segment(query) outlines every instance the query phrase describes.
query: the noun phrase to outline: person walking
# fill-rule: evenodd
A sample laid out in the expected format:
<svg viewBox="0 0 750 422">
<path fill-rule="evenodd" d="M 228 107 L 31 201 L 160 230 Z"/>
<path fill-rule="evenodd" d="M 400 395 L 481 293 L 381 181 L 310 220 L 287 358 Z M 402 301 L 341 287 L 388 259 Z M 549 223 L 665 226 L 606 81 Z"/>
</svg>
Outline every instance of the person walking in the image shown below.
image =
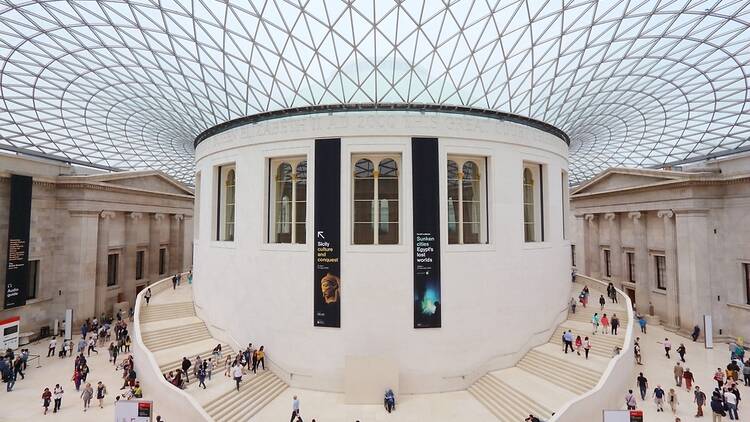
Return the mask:
<svg viewBox="0 0 750 422">
<path fill-rule="evenodd" d="M 107 392 L 106 386 L 100 381 L 97 384 L 96 394 L 96 398 L 98 399 L 100 409 L 101 408 L 103 408 L 103 404 L 105 396 L 106 396 Z"/>
<path fill-rule="evenodd" d="M 626 395 L 625 398 L 625 402 L 628 410 L 635 410 L 636 408 L 637 402 L 632 389 L 630 389 Z"/>
<path fill-rule="evenodd" d="M 641 350 L 640 345 L 638 339 L 634 342 L 634 355 L 636 362 L 638 365 L 642 365 L 641 358 L 642 360 L 641 354 Z"/>
<path fill-rule="evenodd" d="M 638 377 L 637 378 L 637 384 L 639 388 L 641 399 L 641 400 L 645 400 L 646 393 L 648 388 L 648 381 L 646 377 L 644 376 L 642 372 L 640 372 Z"/>
<path fill-rule="evenodd" d="M 744 380 L 744 385 L 750 387 L 750 359 L 748 359 L 745 363 L 742 371 Z"/>
<path fill-rule="evenodd" d="M 690 370 L 690 368 L 686 368 L 683 374 L 683 378 L 685 381 L 686 390 L 691 392 L 692 388 L 692 384 L 694 380 L 694 376 Z"/>
<path fill-rule="evenodd" d="M 583 343 L 581 338 L 580 335 L 576 337 L 575 342 L 575 348 L 577 355 L 581 356 L 581 353 L 580 353 Z"/>
<path fill-rule="evenodd" d="M 212 373 L 214 369 L 215 365 L 213 361 L 213 358 L 208 358 L 208 360 L 204 362 L 205 367 L 208 380 L 211 380 L 212 376 Z"/>
<path fill-rule="evenodd" d="M 573 335 L 570 329 L 564 333 L 563 337 L 564 343 L 564 353 L 567 354 L 568 352 L 569 347 L 572 353 L 574 351 L 573 346 Z"/>
<path fill-rule="evenodd" d="M 589 337 L 585 337 L 583 343 L 583 347 L 585 355 L 585 358 L 588 359 L 590 349 L 592 347 L 590 342 Z"/>
<path fill-rule="evenodd" d="M 264 350 L 264 346 L 260 346 L 259 350 L 257 352 L 257 360 L 256 369 L 258 366 L 262 366 L 264 371 L 266 370 L 264 362 L 265 353 Z"/>
<path fill-rule="evenodd" d="M 638 318 L 638 322 L 642 333 L 646 334 L 646 330 L 647 322 L 645 318 L 641 315 L 639 315 Z"/>
<path fill-rule="evenodd" d="M 53 393 L 54 404 L 53 413 L 57 413 L 60 410 L 61 406 L 61 402 L 63 397 L 64 391 L 62 387 L 58 384 L 56 384 Z"/>
<path fill-rule="evenodd" d="M 89 357 L 92 351 L 98 355 L 98 352 L 95 347 L 96 347 L 96 334 L 94 333 L 89 340 L 88 344 L 87 355 Z"/>
<path fill-rule="evenodd" d="M 700 390 L 699 386 L 696 386 L 694 392 L 694 401 L 697 407 L 696 417 L 700 417 L 704 416 L 702 407 L 705 405 L 706 399 L 706 395 Z"/>
<path fill-rule="evenodd" d="M 677 408 L 679 406 L 679 402 L 678 397 L 674 388 L 670 388 L 668 393 L 667 396 L 667 400 L 672 411 L 673 415 L 676 414 Z"/>
<path fill-rule="evenodd" d="M 49 406 L 51 402 L 52 393 L 50 391 L 48 387 L 45 387 L 44 389 L 41 397 L 43 401 L 44 415 L 46 415 L 48 411 Z"/>
<path fill-rule="evenodd" d="M 602 315 L 601 322 L 603 334 L 609 334 L 610 321 L 609 320 L 606 313 Z"/>
<path fill-rule="evenodd" d="M 577 304 L 574 298 L 571 298 L 569 305 L 572 314 L 575 315 L 576 311 L 576 308 Z"/>
<path fill-rule="evenodd" d="M 660 385 L 657 385 L 652 394 L 653 399 L 654 398 L 657 409 L 657 412 L 662 412 L 664 411 L 663 406 L 665 393 L 663 389 L 662 389 Z"/>
<path fill-rule="evenodd" d="M 682 343 L 679 344 L 681 345 L 677 348 L 677 352 L 680 357 L 680 360 L 684 363 L 686 362 L 684 357 L 686 353 L 686 349 L 684 344 Z"/>
<path fill-rule="evenodd" d="M 234 367 L 232 369 L 232 374 L 234 379 L 236 383 L 236 389 L 239 393 L 240 384 L 242 380 L 242 367 L 239 362 L 236 362 Z"/>
<path fill-rule="evenodd" d="M 665 356 L 669 359 L 671 359 L 670 353 L 671 349 L 671 342 L 667 339 L 669 338 L 665 338 L 663 344 L 663 346 L 665 350 Z"/>
<path fill-rule="evenodd" d="M 26 379 L 23 370 L 23 360 L 21 356 L 18 356 L 13 363 L 13 375 L 16 380 L 19 375 L 20 375 L 22 379 Z"/>
<path fill-rule="evenodd" d="M 228 355 L 226 358 L 224 366 L 225 366 L 224 376 L 229 377 L 231 377 L 231 369 L 232 367 L 231 356 Z"/>
<path fill-rule="evenodd" d="M 86 383 L 81 394 L 81 398 L 83 399 L 83 404 L 84 406 L 83 411 L 85 412 L 89 409 L 91 400 L 92 400 L 94 393 L 94 391 L 90 383 Z"/>
<path fill-rule="evenodd" d="M 617 332 L 620 325 L 620 321 L 616 314 L 613 314 L 611 321 L 610 320 L 612 330 L 611 331 L 612 335 L 617 335 Z"/>
<path fill-rule="evenodd" d="M 188 370 L 191 366 L 192 365 L 190 361 L 185 357 L 184 356 L 181 365 L 182 371 L 185 377 L 184 382 L 189 385 L 189 381 Z"/>
<path fill-rule="evenodd" d="M 205 389 L 207 388 L 205 384 L 206 374 L 206 370 L 205 368 L 202 364 L 197 372 L 197 376 L 199 381 L 198 388 L 202 387 Z"/>
<path fill-rule="evenodd" d="M 175 290 L 177 286 L 177 276 L 175 273 L 172 278 L 173 290 Z"/>
<path fill-rule="evenodd" d="M 603 295 L 600 295 L 599 301 L 600 307 L 600 311 L 603 311 L 605 306 L 606 302 Z"/>
<path fill-rule="evenodd" d="M 57 342 L 56 337 L 52 337 L 52 338 L 49 343 L 48 348 L 48 352 L 47 357 L 50 357 L 55 355 L 56 345 L 57 347 Z"/>
<path fill-rule="evenodd" d="M 600 322 L 600 318 L 598 313 L 595 312 L 593 316 L 592 317 L 591 321 L 593 328 L 593 334 L 595 334 L 597 333 Z"/>
<path fill-rule="evenodd" d="M 300 410 L 300 402 L 297 396 L 295 395 L 293 396 L 292 409 L 292 413 L 291 417 L 290 422 L 294 422 L 295 418 L 299 416 Z"/>
<path fill-rule="evenodd" d="M 673 370 L 674 377 L 675 383 L 677 387 L 681 387 L 682 385 L 682 380 L 684 372 L 684 368 L 681 366 L 680 362 L 677 362 L 674 367 Z"/>
<path fill-rule="evenodd" d="M 76 391 L 80 391 L 81 382 L 82 380 L 80 372 L 78 368 L 76 366 L 76 368 L 71 379 L 74 383 Z"/>
<path fill-rule="evenodd" d="M 721 368 L 717 368 L 717 370 L 714 375 L 713 378 L 717 383 L 718 384 L 718 388 L 721 389 L 722 388 L 724 384 L 725 376 L 724 372 Z"/>
<path fill-rule="evenodd" d="M 701 329 L 700 328 L 698 325 L 695 325 L 691 334 L 691 335 L 693 342 L 696 342 L 700 334 Z"/>
<path fill-rule="evenodd" d="M 730 420 L 739 420 L 739 417 L 737 411 L 738 398 L 736 394 L 731 390 L 726 390 L 723 395 L 726 406 L 726 412 L 728 413 Z"/>
<path fill-rule="evenodd" d="M 188 284 L 192 284 L 193 277 L 193 273 L 191 268 L 187 276 L 188 282 Z"/>
<path fill-rule="evenodd" d="M 146 292 L 144 294 L 144 298 L 146 302 L 147 307 L 149 304 L 150 299 L 152 295 L 152 293 L 150 288 L 148 288 Z"/>
<path fill-rule="evenodd" d="M 724 404 L 719 394 L 714 393 L 711 400 L 710 405 L 712 411 L 713 419 L 712 417 L 713 422 L 721 422 L 726 413 L 724 409 Z"/>
</svg>

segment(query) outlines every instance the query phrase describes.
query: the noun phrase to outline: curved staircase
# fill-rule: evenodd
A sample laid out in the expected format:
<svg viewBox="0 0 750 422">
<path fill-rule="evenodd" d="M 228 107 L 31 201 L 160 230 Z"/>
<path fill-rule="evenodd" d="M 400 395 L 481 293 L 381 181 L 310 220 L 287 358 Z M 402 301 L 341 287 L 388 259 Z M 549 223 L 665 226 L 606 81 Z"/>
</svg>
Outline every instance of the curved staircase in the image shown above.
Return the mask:
<svg viewBox="0 0 750 422">
<path fill-rule="evenodd" d="M 222 355 L 215 364 L 211 380 L 206 380 L 207 388 L 198 387 L 197 377 L 193 375 L 193 367 L 189 369 L 189 380 L 184 390 L 200 404 L 214 422 L 240 422 L 247 421 L 286 389 L 287 385 L 270 370 L 259 371 L 257 375 L 250 373 L 244 375 L 239 392 L 235 388 L 235 384 L 232 378 L 224 376 L 224 361 L 227 356 L 235 356 L 236 350 L 229 345 L 213 337 L 204 321 L 197 317 L 192 299 L 192 285 L 183 284 L 175 289 L 166 289 L 153 294 L 149 305 L 143 305 L 140 310 L 139 327 L 143 343 L 156 360 L 162 374 L 180 369 L 183 356 L 194 362 L 197 355 L 203 360 L 214 359 L 212 352 L 217 343 L 222 345 Z"/>
<path fill-rule="evenodd" d="M 599 294 L 607 295 L 596 285 L 588 284 L 590 295 L 589 306 L 584 308 L 578 304 L 575 314 L 569 313 L 567 319 L 561 323 L 553 333 L 547 343 L 531 349 L 513 367 L 490 372 L 476 381 L 468 391 L 500 420 L 504 422 L 522 421 L 531 414 L 546 420 L 558 409 L 562 408 L 566 402 L 589 391 L 597 385 L 610 360 L 614 355 L 616 347 L 623 348 L 628 315 L 624 300 L 613 304 L 609 298 L 602 312 L 598 303 Z M 607 314 L 609 318 L 616 313 L 621 323 L 618 335 L 605 334 L 601 333 L 593 334 L 591 320 L 595 312 Z M 589 359 L 585 359 L 582 350 L 580 356 L 575 352 L 563 353 L 562 334 L 570 329 L 575 339 L 579 334 L 583 340 L 587 335 L 592 345 L 589 355 Z M 575 298 L 584 287 L 583 283 L 574 283 L 570 295 Z"/>
</svg>

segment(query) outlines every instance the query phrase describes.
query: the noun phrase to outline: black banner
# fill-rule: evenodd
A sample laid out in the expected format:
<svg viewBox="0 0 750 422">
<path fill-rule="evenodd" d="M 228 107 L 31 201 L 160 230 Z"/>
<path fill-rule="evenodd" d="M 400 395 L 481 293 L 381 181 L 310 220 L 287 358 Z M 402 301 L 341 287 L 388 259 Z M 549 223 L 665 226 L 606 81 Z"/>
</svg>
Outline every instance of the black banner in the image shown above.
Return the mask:
<svg viewBox="0 0 750 422">
<path fill-rule="evenodd" d="M 10 205 L 8 233 L 8 246 L 4 308 L 11 308 L 25 305 L 27 295 L 28 259 L 31 212 L 32 186 L 32 178 L 27 176 L 11 175 L 10 186 Z"/>
<path fill-rule="evenodd" d="M 414 328 L 430 328 L 441 327 L 440 249 L 439 175 L 438 139 L 433 138 L 412 138 L 412 158 L 414 257 Z"/>
<path fill-rule="evenodd" d="M 340 327 L 341 282 L 340 277 L 340 184 L 341 174 L 340 139 L 323 139 L 315 141 L 314 218 L 315 239 L 314 274 L 314 326 L 327 327 Z"/>
</svg>

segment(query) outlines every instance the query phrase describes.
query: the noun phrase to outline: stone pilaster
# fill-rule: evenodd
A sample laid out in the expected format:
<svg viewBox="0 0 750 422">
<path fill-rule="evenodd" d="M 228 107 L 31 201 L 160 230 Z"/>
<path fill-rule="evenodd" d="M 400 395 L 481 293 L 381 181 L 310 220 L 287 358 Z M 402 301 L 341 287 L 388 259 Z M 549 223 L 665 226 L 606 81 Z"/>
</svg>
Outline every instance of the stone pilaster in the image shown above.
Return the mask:
<svg viewBox="0 0 750 422">
<path fill-rule="evenodd" d="M 616 213 L 608 213 L 603 216 L 609 223 L 610 259 L 611 257 L 611 279 L 614 282 L 618 282 L 617 285 L 624 279 L 622 270 L 623 258 L 620 225 L 620 216 Z"/>
<path fill-rule="evenodd" d="M 678 310 L 679 320 L 682 329 L 690 331 L 694 325 L 703 326 L 702 321 L 703 315 L 711 314 L 712 302 L 718 299 L 712 294 L 710 286 L 709 239 L 710 228 L 707 210 L 697 210 L 683 211 L 677 210 L 675 220 L 677 252 L 677 277 L 679 281 L 678 300 L 680 305 Z M 715 336 L 718 332 L 718 323 L 714 321 Z"/>
<path fill-rule="evenodd" d="M 149 220 L 149 251 L 148 249 L 149 262 L 148 266 L 149 282 L 152 283 L 159 280 L 159 252 L 161 243 L 160 242 L 160 224 L 166 215 L 159 213 L 151 213 Z"/>
<path fill-rule="evenodd" d="M 169 236 L 168 263 L 169 273 L 172 274 L 179 272 L 181 269 L 181 254 L 182 238 L 181 234 L 184 230 L 183 223 L 184 218 L 182 214 L 173 214 L 170 219 Z"/>
<path fill-rule="evenodd" d="M 74 316 L 74 321 L 78 322 L 95 316 L 97 268 L 98 248 L 99 212 L 93 211 L 79 211 L 71 210 L 67 229 L 65 233 L 65 248 L 61 251 L 65 257 L 64 263 L 68 266 L 69 271 L 65 272 L 69 278 L 62 289 L 62 295 L 65 299 L 65 306 L 78 312 Z"/>
<path fill-rule="evenodd" d="M 634 228 L 636 280 L 635 281 L 636 311 L 644 315 L 648 314 L 650 302 L 651 289 L 648 270 L 649 266 L 648 257 L 648 241 L 645 212 L 630 212 L 627 217 L 632 219 Z"/>
<path fill-rule="evenodd" d="M 111 211 L 102 211 L 99 215 L 96 260 L 96 293 L 95 314 L 98 318 L 102 313 L 106 313 L 108 310 L 106 306 L 107 292 L 107 276 L 110 232 L 111 226 L 111 220 L 115 217 L 115 213 Z"/>
<path fill-rule="evenodd" d="M 193 242 L 194 236 L 197 232 L 197 224 L 195 224 L 193 216 L 185 215 L 185 218 L 183 222 L 183 233 L 182 240 L 183 238 L 182 255 L 182 267 L 185 272 L 193 267 Z"/>
<path fill-rule="evenodd" d="M 596 214 L 586 214 L 584 217 L 587 222 L 584 226 L 587 232 L 584 236 L 584 241 L 586 242 L 585 249 L 586 270 L 591 277 L 597 278 L 601 278 L 600 261 L 599 226 L 599 222 Z"/>
<path fill-rule="evenodd" d="M 125 224 L 125 241 L 123 263 L 124 264 L 122 285 L 126 300 L 132 307 L 134 305 L 136 285 L 135 274 L 137 243 L 137 228 L 140 221 L 142 220 L 143 214 L 139 212 L 126 213 Z"/>
<path fill-rule="evenodd" d="M 665 272 L 667 290 L 666 313 L 666 320 L 664 324 L 667 329 L 675 330 L 679 328 L 679 302 L 678 297 L 679 291 L 677 269 L 676 232 L 674 212 L 670 210 L 664 210 L 657 213 L 658 217 L 663 219 L 664 225 L 665 263 L 666 267 Z"/>
</svg>

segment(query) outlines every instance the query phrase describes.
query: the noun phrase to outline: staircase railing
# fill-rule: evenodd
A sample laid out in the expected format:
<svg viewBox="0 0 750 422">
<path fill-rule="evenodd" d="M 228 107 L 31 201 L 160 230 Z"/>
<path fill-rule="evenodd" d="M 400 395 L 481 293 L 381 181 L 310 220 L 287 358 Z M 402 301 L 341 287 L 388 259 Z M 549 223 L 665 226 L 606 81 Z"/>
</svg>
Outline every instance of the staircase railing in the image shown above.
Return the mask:
<svg viewBox="0 0 750 422">
<path fill-rule="evenodd" d="M 548 422 L 576 422 L 601 420 L 602 409 L 619 409 L 623 408 L 625 392 L 632 379 L 632 374 L 635 364 L 633 352 L 633 338 L 634 316 L 631 299 L 620 289 L 616 289 L 617 294 L 625 301 L 628 318 L 625 334 L 624 344 L 620 354 L 611 359 L 597 385 L 590 391 L 568 401 Z M 606 287 L 607 283 L 587 276 L 578 274 L 577 279 L 596 284 L 600 284 Z"/>
<path fill-rule="evenodd" d="M 144 344 L 140 327 L 141 308 L 145 300 L 143 296 L 149 288 L 153 295 L 168 289 L 171 285 L 171 277 L 160 280 L 144 289 L 137 295 L 134 309 L 132 353 L 137 373 L 139 378 L 146 389 L 146 396 L 153 398 L 155 414 L 160 414 L 167 420 L 192 421 L 204 420 L 209 421 L 213 420 L 197 401 L 183 390 L 176 388 L 165 379 L 154 356 Z"/>
</svg>

